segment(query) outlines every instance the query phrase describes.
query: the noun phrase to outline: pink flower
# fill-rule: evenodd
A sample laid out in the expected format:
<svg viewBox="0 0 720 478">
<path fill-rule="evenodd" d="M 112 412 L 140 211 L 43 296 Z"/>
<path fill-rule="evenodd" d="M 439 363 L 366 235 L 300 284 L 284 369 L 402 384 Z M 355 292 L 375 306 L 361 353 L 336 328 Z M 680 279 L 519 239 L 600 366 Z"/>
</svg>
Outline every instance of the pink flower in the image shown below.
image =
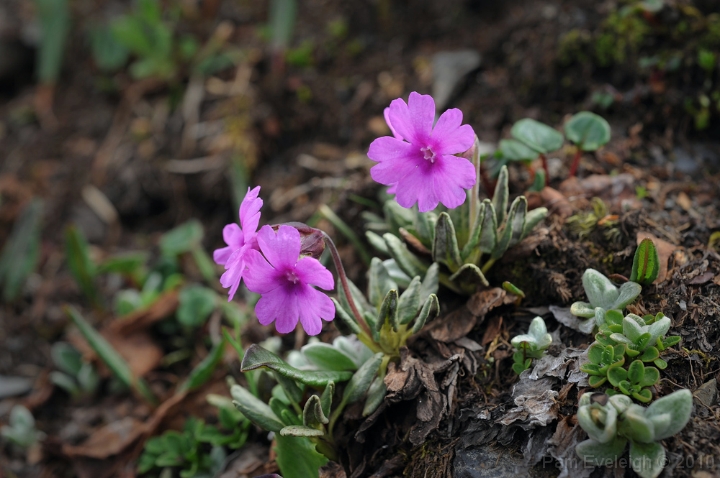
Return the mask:
<svg viewBox="0 0 720 478">
<path fill-rule="evenodd" d="M 260 251 L 254 250 L 247 251 L 247 269 L 245 279 L 248 289 L 262 295 L 255 308 L 256 316 L 261 324 L 268 325 L 274 321 L 278 332 L 283 333 L 291 332 L 297 325 L 298 319 L 309 336 L 319 334 L 322 328 L 321 320 L 332 321 L 335 316 L 335 307 L 331 300 L 323 293 L 310 286 L 315 286 L 331 291 L 334 287 L 333 275 L 316 259 L 307 256 L 300 257 L 301 242 L 299 230 L 286 225 L 279 225 L 277 233 L 269 226 L 265 226 L 256 234 Z"/>
<path fill-rule="evenodd" d="M 260 210 L 263 204 L 263 200 L 258 198 L 260 185 L 253 189 L 248 191 L 240 206 L 239 215 L 241 227 L 234 223 L 226 225 L 223 230 L 223 237 L 228 247 L 221 248 L 214 251 L 213 258 L 217 264 L 224 265 L 226 270 L 220 278 L 221 285 L 225 288 L 230 288 L 228 297 L 228 301 L 232 300 L 239 286 L 246 268 L 247 251 L 258 248 L 256 234 L 260 216 Z"/>
<path fill-rule="evenodd" d="M 475 168 L 469 160 L 454 155 L 467 151 L 473 144 L 475 135 L 471 126 L 462 124 L 462 112 L 458 109 L 449 109 L 442 114 L 433 128 L 435 105 L 432 96 L 411 92 L 407 104 L 401 99 L 393 100 L 384 115 L 394 136 L 380 137 L 371 143 L 368 154 L 369 158 L 379 163 L 370 169 L 373 180 L 391 187 L 391 191 L 396 193 L 397 202 L 408 209 L 417 203 L 421 212 L 433 210 L 440 203 L 449 208 L 456 208 L 466 200 L 466 189 L 472 188 L 476 180 Z"/>
</svg>

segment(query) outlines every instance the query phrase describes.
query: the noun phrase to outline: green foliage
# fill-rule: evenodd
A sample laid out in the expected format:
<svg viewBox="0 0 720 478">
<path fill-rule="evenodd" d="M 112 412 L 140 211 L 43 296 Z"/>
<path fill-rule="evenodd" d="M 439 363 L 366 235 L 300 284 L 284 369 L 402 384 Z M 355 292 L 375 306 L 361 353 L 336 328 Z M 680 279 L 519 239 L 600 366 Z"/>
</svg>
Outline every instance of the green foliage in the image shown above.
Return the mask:
<svg viewBox="0 0 720 478">
<path fill-rule="evenodd" d="M 28 277 L 35 269 L 38 263 L 40 250 L 40 239 L 43 204 L 41 200 L 35 199 L 24 208 L 12 230 L 0 256 L 0 284 L 2 284 L 2 294 L 3 300 L 8 302 L 17 300 Z"/>
<path fill-rule="evenodd" d="M 611 133 L 609 124 L 605 119 L 598 115 L 587 111 L 583 111 L 572 116 L 565 125 L 565 133 L 567 138 L 583 151 L 595 151 L 609 142 Z"/>
<path fill-rule="evenodd" d="M 528 118 L 517 121 L 511 129 L 511 135 L 538 154 L 546 154 L 561 148 L 563 143 L 563 135 L 553 128 L 538 121 Z"/>
<path fill-rule="evenodd" d="M 651 285 L 658 276 L 660 268 L 660 263 L 657 251 L 652 240 L 648 238 L 642 240 L 636 251 L 634 256 L 631 276 L 630 281 L 636 282 L 642 285 Z"/>
<path fill-rule="evenodd" d="M 385 216 L 384 225 L 374 221 L 367 225 L 369 242 L 380 251 L 389 255 L 397 267 L 409 277 L 420 276 L 426 273 L 429 266 L 426 256 L 444 267 L 438 273 L 438 281 L 455 292 L 470 294 L 480 285 L 489 285 L 484 274 L 509 249 L 524 239 L 547 214 L 547 208 L 538 208 L 528 212 L 526 197 L 518 196 L 508 208 L 508 178 L 507 167 L 502 167 L 493 198 L 481 201 L 470 194 L 464 204 L 454 210 L 420 213 L 416 209 L 408 210 L 400 207 L 393 201 L 386 201 L 384 207 Z M 537 144 L 545 144 L 549 142 L 537 135 L 531 136 Z M 371 231 L 387 231 L 382 237 Z M 413 250 L 403 243 L 400 237 L 404 237 Z M 486 261 L 482 262 L 483 255 L 487 255 Z"/>
<path fill-rule="evenodd" d="M 36 429 L 34 417 L 28 409 L 21 405 L 15 405 L 10 412 L 9 420 L 9 424 L 0 428 L 0 436 L 9 442 L 21 448 L 29 448 L 44 438 L 44 434 Z"/>
<path fill-rule="evenodd" d="M 612 310 L 622 310 L 636 299 L 642 290 L 640 284 L 630 281 L 625 283 L 618 288 L 603 274 L 593 269 L 587 269 L 583 275 L 582 281 L 589 303 L 580 301 L 573 303 L 570 310 L 573 315 L 594 320 L 588 320 L 581 324 L 581 331 L 590 334 L 595 327 L 603 325 L 606 312 Z"/>
<path fill-rule="evenodd" d="M 61 371 L 54 371 L 50 373 L 50 378 L 53 383 L 63 389 L 70 394 L 73 399 L 88 398 L 95 394 L 99 384 L 99 376 L 91 363 L 83 361 L 81 355 L 74 347 L 64 342 L 55 342 L 51 349 L 51 355 L 56 367 Z"/>
<path fill-rule="evenodd" d="M 181 478 L 210 477 L 214 476 L 221 470 L 227 455 L 223 446 L 228 445 L 234 449 L 243 445 L 247 437 L 247 426 L 242 426 L 242 418 L 238 424 L 233 416 L 220 413 L 221 427 L 230 431 L 225 433 L 220 429 L 193 417 L 189 418 L 184 425 L 182 432 L 171 430 L 148 440 L 138 462 L 138 473 L 143 474 L 155 470 L 178 470 Z"/>
<path fill-rule="evenodd" d="M 179 304 L 177 312 L 177 318 L 180 323 L 189 327 L 198 327 L 204 324 L 215 309 L 219 299 L 216 293 L 211 289 L 197 285 L 192 285 L 181 289 L 179 296 Z"/>
<path fill-rule="evenodd" d="M 36 69 L 39 81 L 43 84 L 55 84 L 58 79 L 62 65 L 64 50 L 70 28 L 70 12 L 67 0 L 34 0 L 41 33 L 40 44 L 36 60 Z"/>
<path fill-rule="evenodd" d="M 683 389 L 657 400 L 647 408 L 635 404 L 627 397 L 623 395 L 608 396 L 600 393 L 585 393 L 580 399 L 577 418 L 580 425 L 590 438 L 578 444 L 575 451 L 586 463 L 598 466 L 605 466 L 613 462 L 622 455 L 628 442 L 630 443 L 630 465 L 641 478 L 655 478 L 661 474 L 665 464 L 665 451 L 660 441 L 670 437 L 682 430 L 689 420 L 692 410 L 692 395 L 689 390 Z M 633 369 L 633 374 L 639 374 L 641 363 Z"/>
<path fill-rule="evenodd" d="M 83 233 L 75 226 L 70 226 L 66 229 L 65 236 L 65 252 L 69 267 L 74 279 L 86 297 L 96 306 L 100 306 L 100 296 L 94 282 L 97 274 L 96 266 L 90 256 L 89 245 Z"/>
<path fill-rule="evenodd" d="M 516 336 L 510 341 L 516 350 L 513 356 L 514 363 L 512 367 L 516 374 L 520 374 L 529 368 L 533 359 L 538 359 L 542 357 L 545 350 L 549 347 L 552 342 L 552 338 L 547 331 L 546 325 L 543 319 L 538 316 L 531 322 L 528 333 Z"/>
</svg>

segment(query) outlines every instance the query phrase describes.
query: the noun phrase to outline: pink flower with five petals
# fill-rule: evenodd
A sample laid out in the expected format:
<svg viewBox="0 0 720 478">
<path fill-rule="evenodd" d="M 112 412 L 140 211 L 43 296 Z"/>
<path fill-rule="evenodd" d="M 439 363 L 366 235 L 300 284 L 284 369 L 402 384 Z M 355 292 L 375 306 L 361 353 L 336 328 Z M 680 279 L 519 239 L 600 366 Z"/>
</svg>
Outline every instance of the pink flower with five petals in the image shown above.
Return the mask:
<svg viewBox="0 0 720 478">
<path fill-rule="evenodd" d="M 368 154 L 370 159 L 379 163 L 371 168 L 370 173 L 375 181 L 390 186 L 401 206 L 410 208 L 417 202 L 420 212 L 432 211 L 440 203 L 451 209 L 460 206 L 466 199 L 466 189 L 472 188 L 476 181 L 475 168 L 469 160 L 454 155 L 467 151 L 473 144 L 475 135 L 471 126 L 462 124 L 462 112 L 458 109 L 450 109 L 444 112 L 433 127 L 435 105 L 432 96 L 411 92 L 407 104 L 401 99 L 393 100 L 385 112 L 385 117 L 394 136 L 380 137 L 371 143 Z"/>
<path fill-rule="evenodd" d="M 223 237 L 227 246 L 214 251 L 213 258 L 217 264 L 224 265 L 226 270 L 220 278 L 221 285 L 225 288 L 230 288 L 228 295 L 228 301 L 232 300 L 239 286 L 246 268 L 247 251 L 258 248 L 256 234 L 260 217 L 260 210 L 263 204 L 263 200 L 258 198 L 260 185 L 248 191 L 240 206 L 239 215 L 241 227 L 234 223 L 226 225 L 223 230 Z"/>
<path fill-rule="evenodd" d="M 316 286 L 326 290 L 331 290 L 335 287 L 332 275 L 318 260 L 308 256 L 300 257 L 301 243 L 299 231 L 291 226 L 280 225 L 276 232 L 269 226 L 264 226 L 257 234 L 258 250 L 248 250 L 246 261 L 247 265 L 245 280 L 248 289 L 262 295 L 254 310 L 261 325 L 268 325 L 274 321 L 277 331 L 281 333 L 288 333 L 295 329 L 299 320 L 306 332 L 311 336 L 319 334 L 322 329 L 322 320 L 331 321 L 335 316 L 335 306 L 328 296 L 312 287 Z"/>
</svg>

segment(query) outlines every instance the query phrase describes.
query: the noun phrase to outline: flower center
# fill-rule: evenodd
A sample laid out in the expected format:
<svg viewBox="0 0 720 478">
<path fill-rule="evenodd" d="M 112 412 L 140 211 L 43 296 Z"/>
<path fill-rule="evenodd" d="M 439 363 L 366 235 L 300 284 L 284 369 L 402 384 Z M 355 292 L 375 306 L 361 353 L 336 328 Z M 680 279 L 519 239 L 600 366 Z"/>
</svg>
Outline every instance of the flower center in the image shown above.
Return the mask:
<svg viewBox="0 0 720 478">
<path fill-rule="evenodd" d="M 294 271 L 288 271 L 285 273 L 285 277 L 287 281 L 293 284 L 297 284 L 299 280 L 299 279 Z"/>
<path fill-rule="evenodd" d="M 420 148 L 421 152 L 423 152 L 425 161 L 426 160 L 428 160 L 432 163 L 436 162 L 435 161 L 436 153 L 432 150 L 430 146 L 428 146 Z"/>
</svg>

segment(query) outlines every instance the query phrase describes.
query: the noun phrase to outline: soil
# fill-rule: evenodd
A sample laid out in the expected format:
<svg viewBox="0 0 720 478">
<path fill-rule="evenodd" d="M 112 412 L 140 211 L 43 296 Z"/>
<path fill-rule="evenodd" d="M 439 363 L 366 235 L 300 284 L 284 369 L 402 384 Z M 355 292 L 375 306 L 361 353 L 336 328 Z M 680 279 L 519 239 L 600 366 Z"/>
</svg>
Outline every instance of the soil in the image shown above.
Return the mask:
<svg viewBox="0 0 720 478">
<path fill-rule="evenodd" d="M 108 372 L 96 398 L 76 403 L 49 381 L 51 344 L 61 339 L 75 343 L 63 305 L 74 305 L 100 329 L 117 319 L 92 307 L 73 280 L 65 255 L 65 227 L 74 223 L 89 240 L 94 258 L 125 251 L 148 250 L 157 261 L 159 235 L 193 217 L 203 222 L 205 250 L 222 246 L 222 226 L 235 220 L 236 201 L 249 185 L 260 185 L 265 201 L 264 222 L 311 221 L 337 239 L 347 272 L 360 287 L 365 285 L 363 258 L 335 226 L 316 211 L 326 204 L 358 233 L 364 230 L 363 210 L 380 214 L 379 186 L 370 179 L 367 146 L 375 137 L 388 134 L 381 113 L 393 98 L 433 89 L 432 56 L 438 52 L 470 49 L 481 53 L 481 65 L 461 78 L 446 106 L 460 108 L 482 142 L 494 143 L 507 136 L 513 121 L 529 116 L 559 128 L 567 116 L 590 107 L 592 94 L 608 85 L 629 91 L 649 81 L 624 65 L 605 67 L 559 59 L 560 43 L 572 29 L 594 30 L 615 3 L 561 0 L 488 2 L 484 0 L 343 2 L 338 0 L 300 1 L 293 46 L 313 42 L 310 65 L 279 64 L 260 32 L 268 17 L 268 2 L 197 2 L 220 8 L 179 26 L 207 40 L 222 20 L 234 25 L 229 42 L 242 50 L 242 62 L 205 82 L 194 106 L 184 109 L 182 95 L 194 81 L 186 70 L 172 81 L 132 80 L 125 71 L 112 75 L 100 72 L 92 61 L 83 28 L 128 5 L 113 1 L 73 3 L 74 27 L 52 104 L 53 123 L 40 113 L 31 64 L 26 59 L 35 46 L 21 35 L 32 21 L 31 1 L 15 0 L 0 8 L 12 22 L 0 22 L 0 47 L 21 53 L 16 62 L 0 63 L 0 244 L 4 244 L 23 209 L 35 198 L 43 199 L 41 254 L 38 267 L 17 301 L 0 303 L 0 375 L 32 378 L 33 384 L 25 395 L 0 399 L 0 422 L 17 402 L 30 408 L 47 439 L 30 456 L 4 445 L 0 458 L 0 477 L 133 476 L 142 439 L 102 460 L 73 449 L 108 423 L 124 419 L 139 423 L 150 420 L 154 412 L 129 392 L 113 392 Z M 566 179 L 573 150 L 561 150 L 550 157 L 552 191 L 526 194 L 532 207 L 547 206 L 552 213 L 539 229 L 494 266 L 487 278 L 493 285 L 508 280 L 526 292 L 520 305 L 500 302 L 481 313 L 463 298 L 443 296 L 441 321 L 476 324 L 460 337 L 440 336 L 431 323 L 411 345 L 402 363 L 430 372 L 436 388 L 424 382 L 414 397 L 392 396 L 370 420 L 361 420 L 359 410 L 349 409 L 336 435 L 347 453 L 323 471 L 322 477 L 465 476 L 558 476 L 562 471 L 562 438 L 579 433 L 574 418 L 578 396 L 588 388 L 553 380 L 548 387 L 556 392 L 553 419 L 544 426 L 530 426 L 526 418 L 502 424 L 515 405 L 510 338 L 526 330 L 533 316 L 540 314 L 565 347 L 586 348 L 589 338 L 560 324 L 551 309 L 585 299 L 580 278 L 589 266 L 619 280 L 629 276 L 638 236 L 647 233 L 667 243 L 665 278 L 644 290 L 629 310 L 639 314 L 663 312 L 674 321 L 670 332 L 683 340 L 663 357 L 669 364 L 653 394 L 660 397 L 682 387 L 694 391 L 720 377 L 720 251 L 715 233 L 720 230 L 720 149 L 715 118 L 705 132 L 696 132 L 682 108 L 668 108 L 658 97 L 680 98 L 698 79 L 688 75 L 659 92 L 616 103 L 601 113 L 612 125 L 612 140 L 601 152 L 583 156 L 578 179 Z M 662 476 L 691 477 L 720 476 L 720 404 L 696 401 L 691 421 L 679 435 L 664 441 L 670 463 Z M 187 415 L 217 420 L 203 397 L 209 392 L 227 395 L 224 376 L 240 376 L 238 361 L 228 358 L 205 387 L 169 407 L 153 432 L 181 428 Z M 157 363 L 144 376 L 158 395 L 167 394 L 207 353 L 208 324 L 200 333 L 182 338 L 189 357 L 174 364 Z M 248 477 L 277 471 L 266 433 L 254 429 L 251 438 L 255 467 L 247 466 Z M 524 194 L 532 183 L 524 167 L 511 166 L 511 195 Z M 179 348 L 172 335 L 153 328 L 150 337 L 164 355 Z M 246 346 L 277 334 L 251 322 L 242 333 Z M 592 476 L 636 476 L 620 465 L 594 471 Z M 92 194 L 96 190 L 113 205 L 109 218 Z M 107 281 L 99 285 L 107 302 L 120 286 Z M 334 37 L 327 24 L 341 19 L 347 31 Z M 427 420 L 420 419 L 424 399 L 436 404 Z M 594 197 L 602 199 L 603 214 L 593 220 Z M 296 347 L 301 337 L 284 337 L 284 348 Z M 189 267 L 187 278 L 200 280 L 200 272 Z M 322 338 L 334 336 L 330 324 Z"/>
</svg>

